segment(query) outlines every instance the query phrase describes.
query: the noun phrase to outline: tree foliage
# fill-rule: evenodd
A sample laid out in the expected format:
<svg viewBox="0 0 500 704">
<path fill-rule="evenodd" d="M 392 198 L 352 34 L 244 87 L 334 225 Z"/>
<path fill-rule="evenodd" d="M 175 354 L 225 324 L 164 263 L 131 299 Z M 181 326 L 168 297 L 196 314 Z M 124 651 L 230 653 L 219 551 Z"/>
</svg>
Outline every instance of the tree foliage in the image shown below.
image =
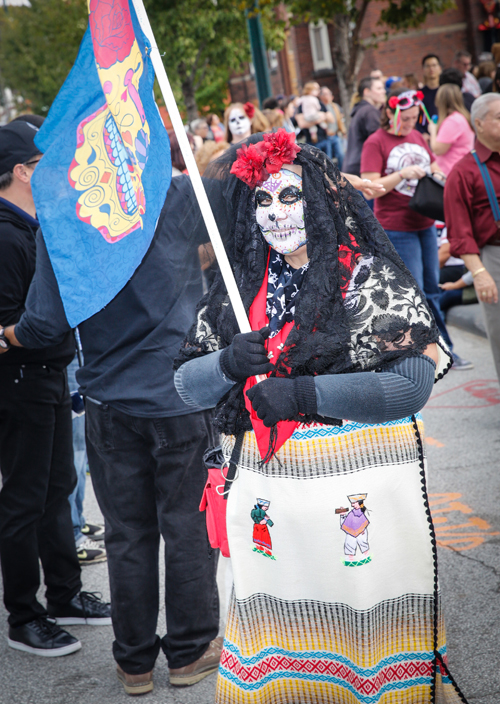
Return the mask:
<svg viewBox="0 0 500 704">
<path fill-rule="evenodd" d="M 250 60 L 250 50 L 244 10 L 233 0 L 147 0 L 146 4 L 160 49 L 164 54 L 164 62 L 175 92 L 183 100 L 189 119 L 195 117 L 199 110 L 214 110 L 220 113 L 224 108 L 224 102 L 227 97 L 227 84 L 232 73 L 242 70 L 244 63 Z M 270 48 L 281 48 L 284 37 L 283 23 L 276 22 L 271 8 L 265 8 L 262 15 L 265 36 Z"/>
<path fill-rule="evenodd" d="M 383 3 L 376 1 L 380 9 L 379 31 L 366 40 L 362 38 L 367 9 L 374 0 L 289 0 L 287 7 L 290 14 L 290 20 L 293 24 L 322 21 L 333 26 L 334 40 L 332 50 L 333 59 L 338 81 L 341 101 L 345 110 L 348 110 L 365 49 L 376 42 L 386 39 L 388 30 L 405 30 L 418 27 L 431 15 L 441 13 L 455 6 L 454 0 L 387 0 Z M 260 0 L 259 7 L 273 7 L 280 4 L 278 0 Z M 249 8 L 253 4 L 253 0 L 246 0 Z"/>
<path fill-rule="evenodd" d="M 31 7 L 0 7 L 0 65 L 3 84 L 10 87 L 30 102 L 34 112 L 42 115 L 46 113 L 58 92 L 77 56 L 79 45 L 87 26 L 87 0 L 31 0 Z"/>
<path fill-rule="evenodd" d="M 231 74 L 242 70 L 245 62 L 250 60 L 250 50 L 244 11 L 237 0 L 145 0 L 145 4 L 166 69 L 180 107 L 190 119 L 207 110 L 222 112 L 228 93 L 227 85 Z M 0 8 L 0 51 L 1 81 L 27 100 L 35 112 L 45 115 L 73 64 L 82 38 L 87 26 L 87 0 L 31 0 L 31 7 L 16 7 Z M 266 40 L 270 48 L 281 48 L 284 36 L 283 23 L 275 22 L 274 11 L 270 6 L 263 9 L 262 18 Z"/>
<path fill-rule="evenodd" d="M 240 67 L 249 57 L 249 49 L 244 17 L 229 0 L 170 0 L 146 0 L 146 6 L 170 81 L 180 105 L 184 104 L 189 119 L 196 117 L 200 108 L 209 107 L 220 112 L 227 92 L 227 84 L 231 71 Z"/>
</svg>

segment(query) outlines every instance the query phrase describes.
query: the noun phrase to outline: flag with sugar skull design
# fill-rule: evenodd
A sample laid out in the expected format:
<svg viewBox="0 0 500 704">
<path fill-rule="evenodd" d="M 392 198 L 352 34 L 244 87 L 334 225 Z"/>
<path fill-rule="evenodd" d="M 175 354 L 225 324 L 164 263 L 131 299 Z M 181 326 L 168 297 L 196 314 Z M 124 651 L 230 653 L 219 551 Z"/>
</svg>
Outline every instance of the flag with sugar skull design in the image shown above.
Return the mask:
<svg viewBox="0 0 500 704">
<path fill-rule="evenodd" d="M 150 45 L 141 29 L 131 0 L 88 0 L 89 23 L 75 63 L 51 108 L 47 118 L 36 139 L 37 146 L 45 154 L 33 174 L 32 185 L 38 217 L 57 281 L 68 321 L 73 328 L 100 310 L 119 292 L 131 277 L 149 248 L 171 179 L 171 165 L 169 139 L 153 96 L 154 71 L 149 57 Z"/>
</svg>

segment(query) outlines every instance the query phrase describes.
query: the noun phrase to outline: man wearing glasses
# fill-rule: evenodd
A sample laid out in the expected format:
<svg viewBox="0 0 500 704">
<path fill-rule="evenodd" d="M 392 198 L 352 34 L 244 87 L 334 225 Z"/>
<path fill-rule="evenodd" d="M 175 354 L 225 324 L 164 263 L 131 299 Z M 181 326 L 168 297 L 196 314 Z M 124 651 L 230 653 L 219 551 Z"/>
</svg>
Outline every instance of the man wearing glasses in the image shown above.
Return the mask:
<svg viewBox="0 0 500 704">
<path fill-rule="evenodd" d="M 476 98 L 482 94 L 481 88 L 477 80 L 471 72 L 472 64 L 472 58 L 470 53 L 462 50 L 463 51 L 456 51 L 454 63 L 455 68 L 459 70 L 462 76 L 462 91 L 472 94 Z"/>
<path fill-rule="evenodd" d="M 0 495 L 0 552 L 5 606 L 9 614 L 9 645 L 18 650 L 44 656 L 66 655 L 81 648 L 80 641 L 59 627 L 57 621 L 67 624 L 110 624 L 110 608 L 94 595 L 82 591 L 80 568 L 76 550 L 68 498 L 76 482 L 73 460 L 71 405 L 65 369 L 73 357 L 75 349 L 73 336 L 70 332 L 62 336 L 58 344 L 44 349 L 12 348 L 0 356 L 0 469 L 2 476 Z M 0 319 L 4 325 L 16 324 L 23 313 L 28 290 L 35 271 L 37 218 L 31 188 L 31 178 L 41 155 L 34 142 L 38 127 L 26 121 L 15 121 L 0 128 Z M 46 587 L 47 609 L 35 598 L 40 584 L 39 559 L 42 564 Z M 4 350 L 10 346 L 0 329 L 0 344 Z"/>
</svg>

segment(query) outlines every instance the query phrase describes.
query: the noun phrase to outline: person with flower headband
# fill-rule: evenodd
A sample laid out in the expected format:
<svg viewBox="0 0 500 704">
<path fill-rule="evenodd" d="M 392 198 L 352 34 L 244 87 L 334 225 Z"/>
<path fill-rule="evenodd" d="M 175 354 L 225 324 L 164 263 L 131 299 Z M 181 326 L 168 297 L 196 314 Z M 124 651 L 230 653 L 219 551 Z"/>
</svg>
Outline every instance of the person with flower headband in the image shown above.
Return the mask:
<svg viewBox="0 0 500 704">
<path fill-rule="evenodd" d="M 283 131 L 255 136 L 228 150 L 205 171 L 205 183 L 252 330 L 241 334 L 220 273 L 198 306 L 197 317 L 175 361 L 175 388 L 188 406 L 215 407 L 214 418 L 225 460 L 217 492 L 227 497 L 226 524 L 234 581 L 216 692 L 216 704 L 256 704 L 362 701 L 368 691 L 373 704 L 404 695 L 407 702 L 458 704 L 460 695 L 448 672 L 437 587 L 435 546 L 427 497 L 421 420 L 417 413 L 451 363 L 425 299 L 364 200 L 325 154 L 310 145 L 296 145 L 294 136 Z M 346 561 L 336 507 L 344 496 L 370 493 L 370 555 Z M 252 511 L 257 495 L 273 505 L 272 557 L 254 549 Z M 387 662 L 398 662 L 398 668 L 387 669 Z"/>
<path fill-rule="evenodd" d="M 425 294 L 440 330 L 451 349 L 452 345 L 439 305 L 440 292 L 437 230 L 433 220 L 417 213 L 408 206 L 420 179 L 431 173 L 445 179 L 435 157 L 426 140 L 415 128 L 421 110 L 426 111 L 421 91 L 397 89 L 389 95 L 382 116 L 380 128 L 368 138 L 364 145 L 361 160 L 361 176 L 385 187 L 385 193 L 375 195 L 374 213 L 400 256 Z M 455 357 L 455 368 L 470 368 L 470 364 L 454 353 Z"/>
<path fill-rule="evenodd" d="M 225 141 L 229 143 L 234 143 L 241 142 L 246 139 L 252 134 L 269 130 L 270 128 L 269 122 L 263 113 L 250 102 L 243 103 L 233 103 L 228 106 L 224 113 Z"/>
</svg>

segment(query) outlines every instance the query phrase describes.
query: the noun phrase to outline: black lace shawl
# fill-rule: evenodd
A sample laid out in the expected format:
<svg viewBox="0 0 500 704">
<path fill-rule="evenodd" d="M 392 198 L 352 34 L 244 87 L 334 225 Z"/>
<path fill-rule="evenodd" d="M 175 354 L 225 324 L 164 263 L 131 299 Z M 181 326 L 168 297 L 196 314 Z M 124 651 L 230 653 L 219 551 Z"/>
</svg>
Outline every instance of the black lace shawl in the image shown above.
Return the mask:
<svg viewBox="0 0 500 704">
<path fill-rule="evenodd" d="M 310 263 L 296 301 L 294 327 L 288 337 L 284 351 L 276 361 L 273 375 L 288 376 L 331 374 L 388 369 L 398 360 L 421 353 L 430 343 L 437 342 L 439 335 L 435 322 L 423 295 L 362 196 L 343 178 L 335 165 L 323 152 L 309 145 L 303 145 L 294 162 L 302 167 L 304 210 Z M 256 220 L 254 190 L 229 173 L 236 156 L 238 144 L 213 163 L 205 173 L 207 189 L 245 307 L 248 311 L 267 274 L 266 267 L 269 247 L 263 238 Z M 219 272 L 211 288 L 198 304 L 197 317 L 174 364 L 175 369 L 191 359 L 227 347 L 239 330 L 222 278 Z M 221 433 L 232 434 L 251 427 L 249 416 L 244 404 L 242 383 L 237 383 L 220 401 L 215 412 L 215 426 Z M 246 144 L 262 140 L 262 135 L 253 135 Z M 297 420 L 306 422 L 314 420 L 300 416 Z"/>
</svg>

